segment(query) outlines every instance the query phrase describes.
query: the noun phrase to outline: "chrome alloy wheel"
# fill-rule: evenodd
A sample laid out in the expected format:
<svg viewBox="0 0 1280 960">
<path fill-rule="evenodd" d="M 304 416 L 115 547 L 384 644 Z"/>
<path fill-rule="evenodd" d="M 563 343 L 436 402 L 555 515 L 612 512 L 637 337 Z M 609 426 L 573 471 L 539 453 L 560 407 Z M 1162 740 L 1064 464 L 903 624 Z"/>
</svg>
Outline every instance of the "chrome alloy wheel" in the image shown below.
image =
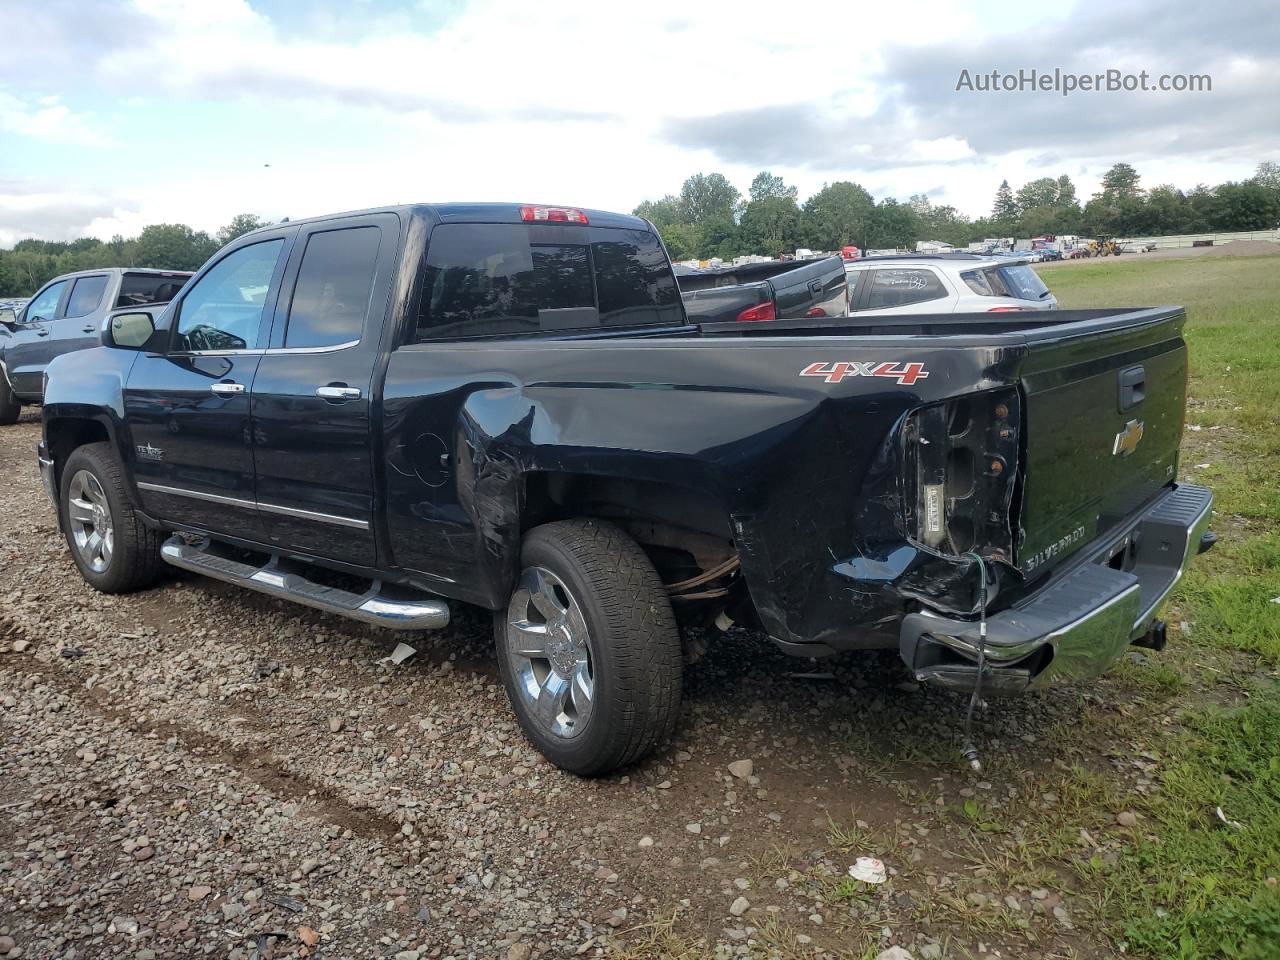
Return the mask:
<svg viewBox="0 0 1280 960">
<path fill-rule="evenodd" d="M 78 470 L 72 478 L 68 490 L 68 521 L 76 548 L 85 564 L 95 573 L 104 573 L 110 565 L 114 546 L 113 522 L 107 499 L 99 480 L 88 470 Z"/>
<path fill-rule="evenodd" d="M 532 566 L 524 570 L 508 607 L 505 652 L 517 690 L 531 716 L 546 732 L 563 739 L 572 739 L 584 730 L 590 718 L 594 696 L 594 686 L 591 638 L 580 607 L 562 580 L 545 567 Z"/>
</svg>

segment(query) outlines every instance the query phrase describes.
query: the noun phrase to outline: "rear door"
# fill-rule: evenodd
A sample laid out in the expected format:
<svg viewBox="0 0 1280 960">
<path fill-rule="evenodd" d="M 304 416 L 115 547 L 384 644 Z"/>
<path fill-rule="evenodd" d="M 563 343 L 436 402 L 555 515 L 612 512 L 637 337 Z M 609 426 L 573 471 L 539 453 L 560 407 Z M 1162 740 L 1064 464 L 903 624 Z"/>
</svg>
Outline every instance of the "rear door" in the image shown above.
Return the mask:
<svg viewBox="0 0 1280 960">
<path fill-rule="evenodd" d="M 22 315 L 22 322 L 4 347 L 5 363 L 11 386 L 18 395 L 39 397 L 43 388 L 43 372 L 53 356 L 53 338 L 54 326 L 70 286 L 70 281 L 62 280 L 50 284 L 38 292 L 26 307 Z"/>
<path fill-rule="evenodd" d="M 271 343 L 258 368 L 252 395 L 258 502 L 269 543 L 283 550 L 375 566 L 373 441 L 374 375 L 399 242 L 400 219 L 392 213 L 321 222 L 304 228 L 296 244 L 272 327 Z"/>
<path fill-rule="evenodd" d="M 253 438 L 249 414 L 250 389 L 267 340 L 268 320 L 280 287 L 294 227 L 224 252 L 208 265 L 163 314 L 160 322 L 172 329 L 170 349 L 163 353 L 140 353 L 131 369 L 125 392 L 126 415 L 131 435 L 132 470 L 147 512 L 163 520 L 247 540 L 261 541 L 261 522 L 254 489 Z"/>
<path fill-rule="evenodd" d="M 74 278 L 61 318 L 55 321 L 52 352 L 54 356 L 99 345 L 101 341 L 99 327 L 96 317 L 111 284 L 111 277 L 107 274 L 97 274 Z"/>
</svg>

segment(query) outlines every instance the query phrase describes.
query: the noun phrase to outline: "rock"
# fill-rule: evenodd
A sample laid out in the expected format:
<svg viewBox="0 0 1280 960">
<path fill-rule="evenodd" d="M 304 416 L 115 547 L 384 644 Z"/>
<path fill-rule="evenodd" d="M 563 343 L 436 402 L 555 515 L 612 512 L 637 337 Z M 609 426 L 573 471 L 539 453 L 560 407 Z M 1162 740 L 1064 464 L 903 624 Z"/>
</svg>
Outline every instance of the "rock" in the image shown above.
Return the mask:
<svg viewBox="0 0 1280 960">
<path fill-rule="evenodd" d="M 729 912 L 734 916 L 741 916 L 749 909 L 750 905 L 749 901 L 744 896 L 738 896 L 729 907 Z"/>
<path fill-rule="evenodd" d="M 191 901 L 200 901 L 213 892 L 211 887 L 199 885 L 191 887 L 188 892 L 188 899 Z"/>
<path fill-rule="evenodd" d="M 650 836 L 644 836 L 639 840 L 638 845 L 641 848 L 650 848 L 654 846 L 654 839 Z"/>
<path fill-rule="evenodd" d="M 139 923 L 135 918 L 126 916 L 118 916 L 113 918 L 108 928 L 109 932 L 119 933 L 130 936 L 137 935 L 139 928 Z"/>
<path fill-rule="evenodd" d="M 297 928 L 296 934 L 299 940 L 308 947 L 313 947 L 317 945 L 319 941 L 319 933 L 311 927 L 303 925 Z"/>
<path fill-rule="evenodd" d="M 299 871 L 303 876 L 307 876 L 316 870 L 320 865 L 318 860 L 308 858 L 303 860 L 299 867 Z"/>
<path fill-rule="evenodd" d="M 26 651 L 30 645 L 30 641 L 23 639 L 13 641 L 12 648 L 13 652 L 18 653 Z"/>
<path fill-rule="evenodd" d="M 728 771 L 735 777 L 739 779 L 746 779 L 753 775 L 754 769 L 754 765 L 752 759 L 742 759 L 728 763 Z"/>
<path fill-rule="evenodd" d="M 937 943 L 927 943 L 920 948 L 920 955 L 923 960 L 941 960 L 943 955 L 941 945 Z"/>
<path fill-rule="evenodd" d="M 745 878 L 737 878 L 733 881 L 735 887 L 740 890 L 747 890 L 750 886 L 750 881 Z"/>
<path fill-rule="evenodd" d="M 6 954 L 16 948 L 16 942 L 12 937 L 8 936 L 0 936 L 0 954 Z"/>
<path fill-rule="evenodd" d="M 702 824 L 695 822 L 693 823 L 688 823 L 685 827 L 686 831 L 692 834 L 701 834 L 702 830 Z"/>
<path fill-rule="evenodd" d="M 1125 827 L 1134 827 L 1137 823 L 1137 817 L 1135 813 L 1129 811 L 1125 811 L 1118 814 L 1116 818 L 1118 825 Z"/>
<path fill-rule="evenodd" d="M 419 960 L 420 954 L 418 950 L 410 950 L 400 951 L 395 954 L 395 960 Z"/>
<path fill-rule="evenodd" d="M 528 944 L 522 943 L 514 943 L 507 951 L 507 960 L 530 960 L 532 949 Z"/>
<path fill-rule="evenodd" d="M 329 721 L 329 728 L 331 733 L 337 733 L 342 730 L 344 721 L 340 716 L 332 716 Z"/>
<path fill-rule="evenodd" d="M 154 849 L 149 846 L 144 846 L 133 851 L 132 855 L 134 860 L 140 862 L 144 862 L 150 859 L 154 856 Z"/>
<path fill-rule="evenodd" d="M 877 955 L 875 960 L 913 960 L 912 954 L 901 946 L 892 946 Z"/>
</svg>

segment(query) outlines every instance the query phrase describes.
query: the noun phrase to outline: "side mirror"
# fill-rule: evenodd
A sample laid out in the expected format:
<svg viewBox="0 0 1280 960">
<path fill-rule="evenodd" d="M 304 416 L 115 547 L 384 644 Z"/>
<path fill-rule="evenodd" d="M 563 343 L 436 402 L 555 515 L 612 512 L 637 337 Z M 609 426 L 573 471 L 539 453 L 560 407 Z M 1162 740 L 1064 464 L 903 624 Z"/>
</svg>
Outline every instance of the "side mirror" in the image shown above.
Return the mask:
<svg viewBox="0 0 1280 960">
<path fill-rule="evenodd" d="M 0 323 L 13 324 L 17 323 L 17 315 L 15 310 L 11 307 L 0 307 Z"/>
<path fill-rule="evenodd" d="M 126 349 L 142 349 L 156 332 L 154 321 L 149 313 L 123 313 L 111 317 L 108 330 L 108 337 L 110 345 Z"/>
</svg>

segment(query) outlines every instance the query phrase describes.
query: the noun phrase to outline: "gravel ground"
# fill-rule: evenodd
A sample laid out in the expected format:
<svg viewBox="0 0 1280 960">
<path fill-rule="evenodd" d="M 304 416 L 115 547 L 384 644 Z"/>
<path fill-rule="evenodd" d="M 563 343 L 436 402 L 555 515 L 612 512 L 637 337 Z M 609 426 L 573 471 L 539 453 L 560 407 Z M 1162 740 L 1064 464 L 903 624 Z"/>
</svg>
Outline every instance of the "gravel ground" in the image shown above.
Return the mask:
<svg viewBox="0 0 1280 960">
<path fill-rule="evenodd" d="M 0 745 L 0 957 L 311 957 L 357 958 L 495 957 L 522 960 L 636 950 L 663 920 L 677 936 L 703 941 L 718 956 L 757 954 L 766 943 L 785 956 L 845 956 L 902 945 L 914 956 L 1109 956 L 1073 918 L 1078 906 L 1056 889 L 1000 889 L 972 856 L 969 831 L 950 811 L 977 796 L 993 812 L 1031 819 L 1019 779 L 1056 763 L 1041 741 L 1072 725 L 1096 694 L 1013 701 L 982 717 L 980 746 L 1008 776 L 973 777 L 956 761 L 962 701 L 909 683 L 891 655 L 817 665 L 780 656 L 758 637 L 735 630 L 687 673 L 685 707 L 675 742 L 659 756 L 609 780 L 583 781 L 553 769 L 521 738 L 490 657 L 488 620 L 465 611 L 446 632 L 411 637 L 420 654 L 398 667 L 384 660 L 399 637 L 180 573 L 150 592 L 118 598 L 96 594 L 76 574 L 38 480 L 33 456 L 38 416 L 0 430 Z M 839 879 L 860 854 L 883 856 L 892 882 L 848 896 Z"/>
</svg>

